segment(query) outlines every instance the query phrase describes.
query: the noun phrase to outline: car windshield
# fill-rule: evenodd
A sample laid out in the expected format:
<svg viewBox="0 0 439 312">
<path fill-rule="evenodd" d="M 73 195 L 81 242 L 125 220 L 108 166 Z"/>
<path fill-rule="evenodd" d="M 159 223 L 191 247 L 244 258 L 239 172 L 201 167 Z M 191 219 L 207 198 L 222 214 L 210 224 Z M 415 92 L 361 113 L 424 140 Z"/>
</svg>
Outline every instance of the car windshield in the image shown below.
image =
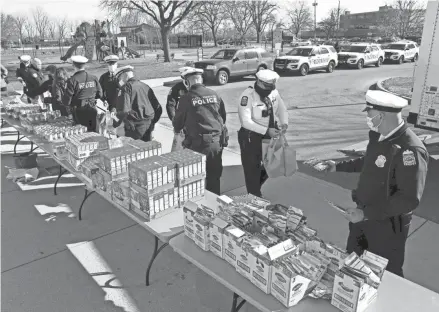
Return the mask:
<svg viewBox="0 0 439 312">
<path fill-rule="evenodd" d="M 212 59 L 224 59 L 228 60 L 232 59 L 235 54 L 237 50 L 220 50 L 214 54 L 211 58 Z"/>
<path fill-rule="evenodd" d="M 345 47 L 343 50 L 343 52 L 347 52 L 360 53 L 364 53 L 367 47 L 368 46 L 356 46 L 350 45 L 352 46 Z"/>
<path fill-rule="evenodd" d="M 286 55 L 293 56 L 309 56 L 311 53 L 313 49 L 311 48 L 295 48 L 297 49 L 293 49 L 286 54 Z"/>
<path fill-rule="evenodd" d="M 390 44 L 386 46 L 386 49 L 399 50 L 404 50 L 405 48 L 405 44 Z"/>
</svg>

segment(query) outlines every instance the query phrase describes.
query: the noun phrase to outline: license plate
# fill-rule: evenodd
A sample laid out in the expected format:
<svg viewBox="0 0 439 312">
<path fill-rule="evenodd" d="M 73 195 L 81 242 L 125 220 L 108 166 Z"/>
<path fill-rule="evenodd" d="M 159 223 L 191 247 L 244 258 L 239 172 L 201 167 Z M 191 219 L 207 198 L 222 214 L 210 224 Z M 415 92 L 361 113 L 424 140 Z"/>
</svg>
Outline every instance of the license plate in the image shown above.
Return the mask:
<svg viewBox="0 0 439 312">
<path fill-rule="evenodd" d="M 344 61 L 339 61 L 340 64 L 346 64 L 346 61 L 342 60 Z"/>
</svg>

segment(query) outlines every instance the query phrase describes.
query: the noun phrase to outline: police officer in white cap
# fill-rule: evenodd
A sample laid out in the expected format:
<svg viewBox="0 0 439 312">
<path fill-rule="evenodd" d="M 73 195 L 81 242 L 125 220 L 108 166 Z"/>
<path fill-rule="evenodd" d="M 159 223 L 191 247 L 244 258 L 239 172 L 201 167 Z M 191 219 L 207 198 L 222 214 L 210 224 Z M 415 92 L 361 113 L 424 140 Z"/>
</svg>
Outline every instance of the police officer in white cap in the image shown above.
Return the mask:
<svg viewBox="0 0 439 312">
<path fill-rule="evenodd" d="M 366 122 L 369 128 L 369 142 L 365 156 L 349 161 L 336 162 L 332 161 L 325 161 L 321 164 L 330 172 L 361 172 L 356 190 L 352 191 L 352 198 L 356 205 L 346 209 L 346 217 L 349 221 L 349 235 L 347 243 L 347 252 L 355 252 L 359 255 L 368 250 L 389 260 L 387 270 L 402 277 L 405 252 L 405 247 L 413 212 L 419 204 L 423 193 L 426 179 L 429 156 L 424 145 L 403 120 L 401 110 L 408 105 L 406 100 L 390 93 L 377 90 L 369 90 L 366 94 L 366 108 L 362 111 L 367 112 Z"/>
<path fill-rule="evenodd" d="M 241 96 L 238 110 L 241 127 L 237 134 L 241 152 L 241 158 L 244 171 L 245 180 L 248 193 L 261 197 L 261 187 L 267 178 L 265 171 L 262 166 L 262 140 L 265 138 L 272 138 L 278 135 L 281 131 L 285 132 L 288 127 L 288 113 L 284 103 L 276 87 L 276 83 L 279 78 L 278 74 L 271 70 L 263 69 L 256 74 L 257 80 L 254 86 L 246 89 Z"/>
<path fill-rule="evenodd" d="M 206 190 L 219 195 L 220 193 L 220 179 L 223 171 L 222 160 L 222 155 L 223 147 L 226 147 L 228 143 L 228 132 L 225 126 L 226 118 L 226 113 L 224 103 L 220 96 L 214 91 L 205 87 L 202 83 L 203 81 L 203 70 L 194 68 L 188 68 L 182 72 L 182 76 L 188 89 L 188 93 L 182 96 L 179 101 L 173 120 L 174 132 L 179 133 L 185 128 L 186 136 L 183 145 L 187 148 L 206 155 Z"/>
<path fill-rule="evenodd" d="M 28 91 L 39 88 L 43 82 L 43 76 L 39 72 L 37 66 L 31 63 L 31 56 L 27 55 L 23 55 L 19 57 L 20 62 L 20 66 L 16 71 L 16 76 L 23 85 L 23 90 L 24 94 L 28 95 Z M 28 98 L 28 102 L 30 103 L 32 99 Z"/>
<path fill-rule="evenodd" d="M 188 86 L 186 81 L 184 77 L 182 75 L 182 81 L 174 85 L 170 90 L 167 97 L 167 101 L 166 108 L 169 119 L 172 121 L 175 115 L 176 108 L 181 96 L 185 95 L 188 91 Z M 181 75 L 191 68 L 192 67 L 186 66 L 185 67 L 179 68 L 180 74 Z"/>
<path fill-rule="evenodd" d="M 109 111 L 116 107 L 118 93 L 119 91 L 119 87 L 117 79 L 115 77 L 115 73 L 117 69 L 119 57 L 115 55 L 108 55 L 104 59 L 108 66 L 108 71 L 101 75 L 99 82 L 102 88 L 102 100 L 107 102 L 109 106 Z"/>
<path fill-rule="evenodd" d="M 85 71 L 85 65 L 88 61 L 88 59 L 79 55 L 71 56 L 71 58 L 75 72 L 67 81 L 66 89 L 62 99 L 63 105 L 71 108 L 73 117 L 75 122 L 84 126 L 86 126 L 89 132 L 96 131 L 97 119 L 97 112 L 95 108 L 96 104 L 96 100 L 102 96 L 102 90 L 97 77 Z"/>
</svg>

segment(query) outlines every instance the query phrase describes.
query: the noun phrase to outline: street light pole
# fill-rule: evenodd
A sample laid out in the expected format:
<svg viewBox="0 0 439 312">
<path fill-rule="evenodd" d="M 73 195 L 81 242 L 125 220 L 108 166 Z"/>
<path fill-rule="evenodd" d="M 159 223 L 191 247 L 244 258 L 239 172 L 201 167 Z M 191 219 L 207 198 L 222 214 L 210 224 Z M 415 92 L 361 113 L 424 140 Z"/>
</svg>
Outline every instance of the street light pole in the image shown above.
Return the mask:
<svg viewBox="0 0 439 312">
<path fill-rule="evenodd" d="M 317 29 L 316 24 L 317 26 L 316 19 L 316 12 L 317 4 L 318 6 L 317 0 L 315 0 L 313 4 L 312 4 L 314 8 L 314 39 L 316 42 L 316 27 Z"/>
</svg>

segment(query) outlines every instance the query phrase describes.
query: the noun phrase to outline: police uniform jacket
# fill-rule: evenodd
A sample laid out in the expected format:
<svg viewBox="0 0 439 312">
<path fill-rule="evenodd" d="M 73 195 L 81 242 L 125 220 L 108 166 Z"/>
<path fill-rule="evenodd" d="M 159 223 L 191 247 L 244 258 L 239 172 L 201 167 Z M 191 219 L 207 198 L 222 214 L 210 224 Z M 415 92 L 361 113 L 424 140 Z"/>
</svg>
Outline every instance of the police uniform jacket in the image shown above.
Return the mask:
<svg viewBox="0 0 439 312">
<path fill-rule="evenodd" d="M 207 88 L 201 84 L 194 84 L 187 93 L 180 98 L 173 122 L 174 131 L 179 132 L 185 128 L 187 135 L 193 139 L 198 139 L 201 135 L 205 134 L 220 135 L 226 120 L 226 113 L 224 103 L 220 96 L 214 91 Z"/>
<path fill-rule="evenodd" d="M 169 119 L 172 121 L 174 118 L 177 105 L 181 97 L 182 96 L 186 94 L 188 92 L 186 87 L 183 82 L 178 83 L 172 87 L 168 95 L 167 100 L 166 108 Z"/>
<path fill-rule="evenodd" d="M 153 125 L 160 119 L 162 112 L 162 108 L 153 91 L 149 86 L 134 78 L 130 78 L 124 86 L 120 89 L 116 107 L 117 117 L 122 120 L 134 121 L 151 120 Z"/>
<path fill-rule="evenodd" d="M 339 162 L 336 167 L 337 171 L 352 172 L 361 172 L 357 188 L 353 193 L 353 199 L 364 212 L 365 217 L 370 220 L 382 220 L 411 212 L 418 206 L 424 189 L 427 172 L 429 155 L 425 147 L 418 137 L 405 125 L 388 138 L 379 142 L 380 134 L 373 131 L 369 131 L 369 142 L 365 156 L 351 161 Z"/>
<path fill-rule="evenodd" d="M 109 106 L 110 109 L 117 106 L 116 105 L 118 96 L 119 88 L 118 82 L 110 72 L 105 72 L 107 73 L 102 74 L 99 80 L 102 90 L 102 100 L 108 102 Z"/>
<path fill-rule="evenodd" d="M 270 125 L 270 109 L 272 109 L 274 117 L 274 121 L 281 124 L 288 124 L 288 113 L 284 103 L 277 90 L 272 91 L 267 98 L 272 102 L 267 104 L 263 101 L 258 93 L 251 87 L 250 87 L 245 90 L 241 96 L 241 99 L 238 111 L 239 116 L 242 127 L 246 129 L 260 134 L 265 135 L 269 127 L 273 127 L 275 125 Z"/>
<path fill-rule="evenodd" d="M 54 81 L 53 77 L 49 76 L 49 79 L 45 80 L 40 86 L 34 89 L 29 90 L 28 92 L 28 96 L 33 97 L 44 94 L 46 91 L 50 92 L 52 97 L 53 97 L 54 91 L 53 93 Z"/>
<path fill-rule="evenodd" d="M 100 98 L 102 95 L 102 90 L 98 80 L 96 76 L 89 74 L 84 70 L 80 70 L 70 77 L 67 81 L 66 89 L 63 96 L 63 106 L 81 107 L 87 104 L 94 105 L 94 99 Z"/>
<path fill-rule="evenodd" d="M 43 82 L 43 75 L 33 67 L 32 66 L 26 67 L 22 62 L 19 67 L 16 71 L 16 77 L 18 78 L 22 78 L 25 83 L 26 83 L 25 93 L 30 96 L 28 93 L 29 90 L 33 90 L 39 88 Z"/>
</svg>

